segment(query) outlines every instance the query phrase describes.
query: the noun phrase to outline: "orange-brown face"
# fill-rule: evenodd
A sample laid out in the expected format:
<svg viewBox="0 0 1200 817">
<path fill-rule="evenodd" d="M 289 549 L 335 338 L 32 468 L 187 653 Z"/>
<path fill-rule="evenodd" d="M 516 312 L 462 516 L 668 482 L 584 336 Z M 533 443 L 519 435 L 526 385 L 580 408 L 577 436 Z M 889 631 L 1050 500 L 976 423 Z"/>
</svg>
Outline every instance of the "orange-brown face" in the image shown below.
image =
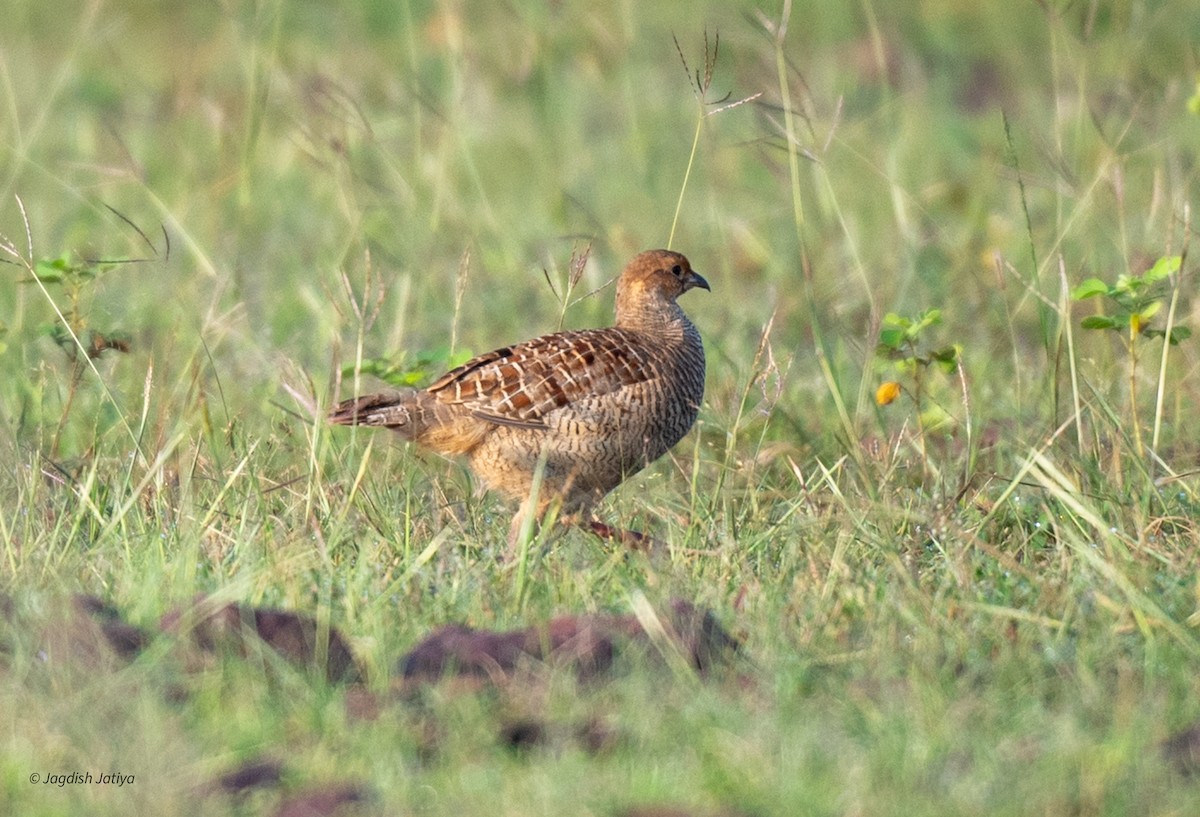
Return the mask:
<svg viewBox="0 0 1200 817">
<path fill-rule="evenodd" d="M 672 301 L 689 289 L 698 287 L 711 291 L 709 284 L 701 275 L 693 271 L 687 258 L 681 254 L 666 250 L 650 250 L 637 255 L 630 261 L 622 275 L 618 288 L 618 297 L 636 297 L 644 293 L 655 293 Z"/>
</svg>

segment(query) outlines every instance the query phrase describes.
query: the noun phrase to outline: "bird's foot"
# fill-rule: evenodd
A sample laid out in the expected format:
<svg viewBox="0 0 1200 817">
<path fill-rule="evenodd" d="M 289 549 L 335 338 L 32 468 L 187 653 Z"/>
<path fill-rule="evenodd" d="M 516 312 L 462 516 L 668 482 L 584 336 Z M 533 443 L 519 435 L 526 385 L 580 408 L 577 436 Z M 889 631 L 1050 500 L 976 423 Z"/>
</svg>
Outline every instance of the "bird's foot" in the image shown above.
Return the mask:
<svg viewBox="0 0 1200 817">
<path fill-rule="evenodd" d="M 594 519 L 585 521 L 584 526 L 601 539 L 617 542 L 635 551 L 648 551 L 660 547 L 663 543 L 649 535 L 636 531 L 614 527 Z"/>
</svg>

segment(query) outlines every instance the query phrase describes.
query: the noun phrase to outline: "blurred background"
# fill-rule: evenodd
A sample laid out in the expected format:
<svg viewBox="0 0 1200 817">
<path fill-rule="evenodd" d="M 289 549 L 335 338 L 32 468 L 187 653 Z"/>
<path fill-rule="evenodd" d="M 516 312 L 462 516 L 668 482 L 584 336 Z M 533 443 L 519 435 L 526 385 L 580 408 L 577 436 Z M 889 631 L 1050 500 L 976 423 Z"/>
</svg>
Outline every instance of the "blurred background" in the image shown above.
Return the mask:
<svg viewBox="0 0 1200 817">
<path fill-rule="evenodd" d="M 136 411 L 152 364 L 159 424 L 169 425 L 219 395 L 218 428 L 276 395 L 281 378 L 327 402 L 338 371 L 360 354 L 419 377 L 452 357 L 564 326 L 607 322 L 612 290 L 573 303 L 613 278 L 630 254 L 672 241 L 714 285 L 685 303 L 709 343 L 711 409 L 733 414 L 742 400 L 767 323 L 785 434 L 828 442 L 835 382 L 855 423 L 874 417 L 873 391 L 881 376 L 872 355 L 883 315 L 942 308 L 938 343 L 959 343 L 980 411 L 1049 422 L 1063 268 L 1069 282 L 1141 271 L 1161 255 L 1180 252 L 1200 141 L 1197 91 L 1200 8 L 1189 2 L 976 3 L 959 0 L 889 3 L 705 3 L 429 2 L 347 4 L 87 2 L 5 3 L 0 76 L 0 232 L 31 260 L 143 259 L 114 266 L 91 265 L 79 286 L 52 277 L 42 293 L 18 265 L 1 268 L 0 320 L 6 333 L 0 393 L 19 435 L 39 435 L 40 420 L 91 405 L 101 422 L 114 409 L 96 388 L 69 393 L 61 332 L 48 296 L 81 328 L 125 345 L 96 359 L 118 401 Z M 591 258 L 566 310 L 561 301 L 570 257 L 591 245 Z M 1096 338 L 1083 352 L 1101 368 L 1120 350 L 1114 338 Z M 85 450 L 92 423 L 65 434 L 58 451 Z M 1096 387 L 1120 393 L 1121 377 L 1100 370 Z M 1177 365 L 1190 374 L 1196 353 L 1184 347 Z M 823 375 L 814 353 L 819 344 L 831 366 Z"/>
</svg>

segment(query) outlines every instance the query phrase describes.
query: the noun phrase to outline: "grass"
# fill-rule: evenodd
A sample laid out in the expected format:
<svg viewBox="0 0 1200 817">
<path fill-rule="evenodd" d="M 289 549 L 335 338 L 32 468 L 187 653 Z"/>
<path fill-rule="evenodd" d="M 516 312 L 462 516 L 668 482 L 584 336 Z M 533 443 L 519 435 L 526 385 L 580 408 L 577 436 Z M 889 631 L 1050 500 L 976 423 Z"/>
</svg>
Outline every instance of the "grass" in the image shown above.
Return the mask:
<svg viewBox="0 0 1200 817">
<path fill-rule="evenodd" d="M 319 3 L 195 4 L 182 11 L 94 2 L 13 9 L 0 65 L 0 232 L 13 247 L 0 271 L 0 412 L 0 587 L 12 601 L 0 648 L 0 801 L 6 814 L 271 813 L 276 793 L 236 801 L 196 793 L 236 764 L 264 755 L 285 760 L 284 790 L 345 779 L 370 787 L 380 813 L 611 814 L 645 804 L 752 814 L 1188 815 L 1200 786 L 1157 748 L 1164 737 L 1198 721 L 1197 347 L 1145 342 L 1135 372 L 1118 337 L 1078 329 L 1098 304 L 1065 296 L 1082 279 L 1143 272 L 1159 257 L 1186 253 L 1199 146 L 1194 4 L 825 4 L 812 8 L 713 2 L 685 15 L 652 5 L 371 3 L 333 17 Z M 605 504 L 606 516 L 647 528 L 670 546 L 648 557 L 614 552 L 578 531 L 532 546 L 519 567 L 501 562 L 511 509 L 474 493 L 466 470 L 362 430 L 329 430 L 310 411 L 372 382 L 354 367 L 384 357 L 399 367 L 609 319 L 612 287 L 565 310 L 543 276 L 562 281 L 572 253 L 593 242 L 578 294 L 602 287 L 634 251 L 671 242 L 715 288 L 685 299 L 709 351 L 708 393 L 696 432 Z M 445 622 L 509 629 L 564 613 L 621 612 L 683 596 L 710 608 L 743 641 L 754 666 L 741 677 L 700 680 L 678 670 L 635 666 L 596 686 L 552 675 L 532 701 L 438 689 L 365 723 L 346 716 L 345 692 L 262 656 L 184 673 L 159 641 L 126 667 L 101 672 L 43 659 L 60 597 L 95 593 L 143 627 L 197 594 L 303 612 L 349 636 L 375 690 L 386 688 L 404 651 Z M 919 421 L 910 400 L 879 408 L 871 398 L 891 371 L 873 354 L 885 313 L 915 314 L 942 309 L 930 343 L 962 345 L 960 373 L 925 375 L 921 396 L 952 419 L 939 430 Z M 496 741 L 496 723 L 534 704 L 557 722 L 600 717 L 621 736 L 612 749 L 591 755 L 571 740 L 519 754 Z M 136 775 L 131 786 L 33 786 L 28 775 L 79 769 Z M 87 274 L 37 285 L 21 264 L 64 257 Z M 1170 305 L 1175 324 L 1196 324 L 1190 261 Z M 99 335 L 128 345 L 88 360 L 64 328 L 86 345 Z M 716 31 L 720 54 L 704 83 Z"/>
</svg>

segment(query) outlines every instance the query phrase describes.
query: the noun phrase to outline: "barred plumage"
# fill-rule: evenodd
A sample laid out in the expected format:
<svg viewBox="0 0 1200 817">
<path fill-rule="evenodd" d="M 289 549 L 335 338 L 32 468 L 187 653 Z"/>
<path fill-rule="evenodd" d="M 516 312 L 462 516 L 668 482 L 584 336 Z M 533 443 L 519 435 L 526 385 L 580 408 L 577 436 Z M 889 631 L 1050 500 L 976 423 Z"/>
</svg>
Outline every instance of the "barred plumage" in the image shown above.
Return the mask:
<svg viewBox="0 0 1200 817">
<path fill-rule="evenodd" d="M 332 423 L 383 426 L 443 455 L 466 455 L 474 472 L 487 485 L 522 503 L 529 497 L 539 458 L 546 459 L 537 512 L 559 499 L 565 515 L 581 514 L 625 479 L 662 455 L 686 434 L 695 421 L 704 390 L 705 360 L 700 336 L 675 299 L 693 287 L 710 288 L 706 280 L 692 270 L 686 257 L 664 249 L 640 253 L 626 267 L 617 284 L 616 325 L 610 328 L 560 332 L 488 352 L 443 375 L 427 388 L 388 392 L 350 399 L 336 406 L 328 417 Z"/>
</svg>

